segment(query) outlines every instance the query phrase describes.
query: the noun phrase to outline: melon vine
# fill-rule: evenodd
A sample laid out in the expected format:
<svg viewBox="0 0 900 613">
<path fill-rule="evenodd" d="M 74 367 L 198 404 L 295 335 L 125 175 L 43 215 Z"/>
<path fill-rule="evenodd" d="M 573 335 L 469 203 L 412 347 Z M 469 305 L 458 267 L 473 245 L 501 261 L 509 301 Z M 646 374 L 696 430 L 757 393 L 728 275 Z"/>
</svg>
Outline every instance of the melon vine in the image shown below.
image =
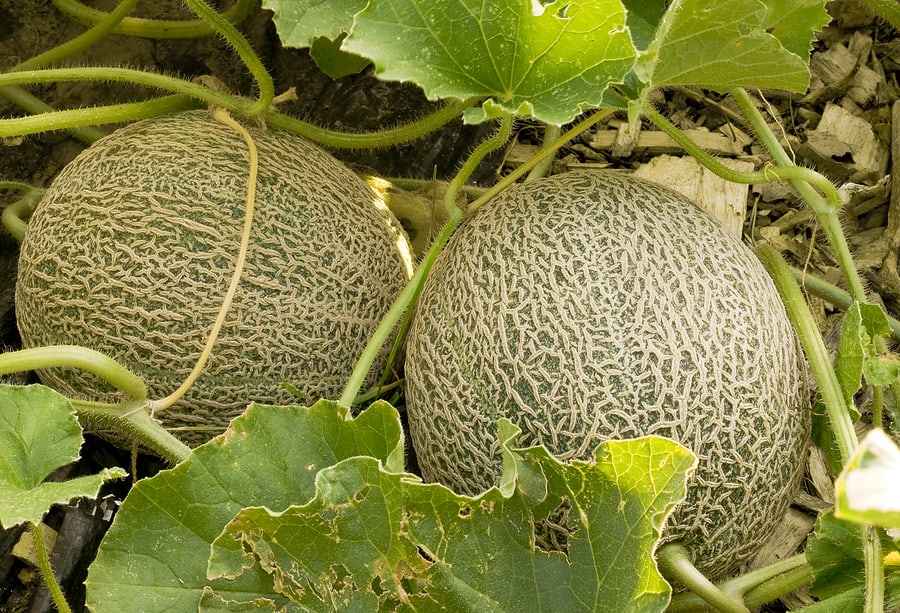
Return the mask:
<svg viewBox="0 0 900 613">
<path fill-rule="evenodd" d="M 85 427 L 164 457 L 174 468 L 133 484 L 88 573 L 87 602 L 93 611 L 154 610 L 687 610 L 748 611 L 813 582 L 819 611 L 857 604 L 868 613 L 894 606 L 900 597 L 896 542 L 884 530 L 898 524 L 897 500 L 866 491 L 874 475 L 897 476 L 896 448 L 888 436 L 856 441 L 854 396 L 863 385 L 874 389 L 873 427 L 894 434 L 882 397 L 900 404 L 897 361 L 887 352 L 892 321 L 869 300 L 839 220 L 843 197 L 827 177 L 794 164 L 746 89 L 807 90 L 813 35 L 829 21 L 824 0 L 541 1 L 497 0 L 264 0 L 284 45 L 305 48 L 330 76 L 370 69 L 378 79 L 408 82 L 444 106 L 410 123 L 371 133 L 327 129 L 278 110 L 287 99 L 239 25 L 256 7 L 246 0 L 221 13 L 201 0 L 185 1 L 196 19 L 165 22 L 131 15 L 139 0 L 123 0 L 108 14 L 72 0 L 57 0 L 57 8 L 88 26 L 82 35 L 0 72 L 0 94 L 24 109 L 22 116 L 0 118 L 0 138 L 64 130 L 91 145 L 46 188 L 3 181 L 22 197 L 4 209 L 3 225 L 22 242 L 16 302 L 24 348 L 0 354 L 0 374 L 36 370 L 46 386 L 0 387 L 0 413 L 38 411 L 47 428 L 17 417 L 0 435 L 0 491 L 44 494 L 47 464 L 35 450 L 53 450 L 53 432 L 65 432 L 69 449 Z M 612 114 L 655 124 L 709 169 L 737 183 L 789 182 L 815 217 L 837 258 L 847 293 L 813 279 L 803 285 L 848 308 L 838 356 L 830 357 L 794 274 L 776 250 L 730 242 L 686 200 L 632 179 L 589 173 L 549 175 L 552 157 Z M 415 263 L 402 229 L 375 189 L 319 147 L 363 149 L 408 143 L 456 119 L 493 126 L 427 206 Z M 212 34 L 225 41 L 253 83 L 242 96 L 209 82 L 123 66 L 78 66 L 77 54 L 110 37 L 195 38 Z M 734 172 L 689 140 L 650 101 L 661 89 L 699 87 L 729 96 L 769 158 L 755 173 Z M 779 519 L 799 482 L 814 413 L 818 445 L 840 471 L 840 509 L 821 513 L 804 552 L 748 573 L 739 567 Z M 126 84 L 164 92 L 148 100 L 54 110 L 34 95 L 42 83 Z M 544 142 L 531 157 L 487 188 L 466 187 L 479 164 L 508 144 L 523 120 L 542 129 Z M 36 522 L 6 497 L 0 497 L 0 516 L 6 523 Z M 60 612 L 70 608 L 47 560 L 40 568 Z M 798 343 L 815 378 L 815 407 L 809 408 Z M 889 24 L 900 27 L 895 3 L 866 0 Z M 69 484 L 45 505 L 85 492 Z M 128 123 L 107 136 L 97 126 Z"/>
</svg>

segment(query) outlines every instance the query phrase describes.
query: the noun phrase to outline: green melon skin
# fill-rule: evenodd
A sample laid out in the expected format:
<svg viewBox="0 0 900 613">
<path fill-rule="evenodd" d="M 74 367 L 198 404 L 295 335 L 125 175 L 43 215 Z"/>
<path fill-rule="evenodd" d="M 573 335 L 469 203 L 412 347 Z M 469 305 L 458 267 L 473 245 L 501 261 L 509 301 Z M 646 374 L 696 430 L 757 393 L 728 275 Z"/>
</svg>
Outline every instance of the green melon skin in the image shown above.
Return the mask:
<svg viewBox="0 0 900 613">
<path fill-rule="evenodd" d="M 463 223 L 435 264 L 418 303 L 407 346 L 406 393 L 410 432 L 424 478 L 445 484 L 462 493 L 474 494 L 497 483 L 501 467 L 496 421 L 505 416 L 522 428 L 521 447 L 542 443 L 561 458 L 587 460 L 602 441 L 654 434 L 669 437 L 689 447 L 700 459 L 685 502 L 667 522 L 666 539 L 684 538 L 700 569 L 715 578 L 728 574 L 753 553 L 782 518 L 802 476 L 810 426 L 804 370 L 794 334 L 775 288 L 755 256 L 698 207 L 673 191 L 615 172 L 578 171 L 536 181 L 506 191 Z"/>
<path fill-rule="evenodd" d="M 58 175 L 33 214 L 22 245 L 16 291 L 18 325 L 26 348 L 64 343 L 91 347 L 113 357 L 147 380 L 151 398 L 162 398 L 178 388 L 200 355 L 233 273 L 243 224 L 248 170 L 248 149 L 240 136 L 204 111 L 191 111 L 133 123 L 90 146 Z M 207 440 L 254 401 L 265 403 L 302 403 L 281 386 L 287 381 L 311 399 L 338 396 L 366 342 L 412 273 L 406 236 L 376 193 L 329 154 L 299 137 L 283 132 L 250 128 L 259 152 L 259 177 L 250 249 L 237 294 L 204 372 L 181 402 L 158 415 L 166 427 L 214 427 L 214 431 L 180 434 L 188 442 Z M 95 376 L 67 368 L 41 371 L 41 381 L 75 398 L 110 402 L 122 397 Z M 372 376 L 379 376 L 385 360 L 373 365 Z"/>
</svg>

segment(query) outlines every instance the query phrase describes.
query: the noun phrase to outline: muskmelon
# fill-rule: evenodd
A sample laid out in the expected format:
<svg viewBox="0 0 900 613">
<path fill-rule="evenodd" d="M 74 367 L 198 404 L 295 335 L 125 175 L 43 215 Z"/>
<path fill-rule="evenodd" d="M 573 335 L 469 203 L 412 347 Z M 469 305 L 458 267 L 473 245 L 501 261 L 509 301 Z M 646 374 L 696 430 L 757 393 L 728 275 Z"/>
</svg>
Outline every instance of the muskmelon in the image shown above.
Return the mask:
<svg viewBox="0 0 900 613">
<path fill-rule="evenodd" d="M 669 521 L 665 538 L 686 540 L 699 568 L 718 578 L 745 560 L 783 517 L 802 474 L 810 427 L 804 369 L 796 339 L 774 285 L 752 252 L 695 205 L 671 190 L 617 172 L 577 171 L 527 183 L 504 192 L 465 221 L 440 255 L 420 296 L 407 344 L 406 395 L 410 432 L 423 476 L 470 495 L 495 484 L 502 468 L 496 421 L 504 416 L 521 428 L 520 446 L 542 444 L 562 459 L 588 459 L 601 441 L 653 435 L 667 436 L 689 447 L 700 459 L 686 500 Z"/>
<path fill-rule="evenodd" d="M 25 347 L 65 344 L 85 346 L 108 354 L 145 379 L 152 398 L 164 397 L 180 386 L 200 354 L 234 271 L 244 216 L 248 177 L 248 150 L 240 135 L 204 111 L 190 111 L 133 123 L 94 143 L 59 173 L 31 217 L 21 249 L 16 291 L 17 320 Z M 259 172 L 253 228 L 246 264 L 235 299 L 203 374 L 178 404 L 158 415 L 167 427 L 206 427 L 201 440 L 222 429 L 252 401 L 267 403 L 301 402 L 284 388 L 286 382 L 310 399 L 338 396 L 367 340 L 412 273 L 406 235 L 375 192 L 329 154 L 296 135 L 254 127 L 249 129 L 259 150 Z M 122 397 L 93 375 L 70 369 L 48 369 L 39 373 L 43 382 L 75 398 L 112 402 Z M 376 378 L 384 364 L 383 358 L 371 371 Z"/>
</svg>

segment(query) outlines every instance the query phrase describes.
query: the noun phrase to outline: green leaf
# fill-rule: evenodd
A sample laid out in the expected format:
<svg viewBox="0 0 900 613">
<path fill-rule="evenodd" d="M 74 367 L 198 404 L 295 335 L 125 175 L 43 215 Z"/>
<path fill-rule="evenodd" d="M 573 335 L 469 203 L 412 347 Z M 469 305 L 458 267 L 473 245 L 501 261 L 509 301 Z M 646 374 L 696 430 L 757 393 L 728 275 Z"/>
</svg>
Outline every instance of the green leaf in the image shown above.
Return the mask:
<svg viewBox="0 0 900 613">
<path fill-rule="evenodd" d="M 900 488 L 895 486 L 900 483 L 900 448 L 880 429 L 874 429 L 867 434 L 846 466 L 835 482 L 836 503 L 835 517 L 855 522 L 872 524 L 884 527 L 900 527 Z"/>
<path fill-rule="evenodd" d="M 273 11 L 273 21 L 283 45 L 287 47 L 301 48 L 310 47 L 315 39 L 321 37 L 335 41 L 342 35 L 350 31 L 353 23 L 354 16 L 366 6 L 368 0 L 263 0 L 262 7 Z"/>
<path fill-rule="evenodd" d="M 661 22 L 654 41 L 640 59 L 635 71 L 641 81 L 653 87 L 692 85 L 723 92 L 736 87 L 768 87 L 799 92 L 805 91 L 809 82 L 808 57 L 815 32 L 829 22 L 824 0 L 683 0 L 671 4 Z"/>
<path fill-rule="evenodd" d="M 814 531 L 807 542 L 806 557 L 813 570 L 813 581 L 811 593 L 817 597 L 823 599 L 831 597 L 853 588 L 864 585 L 865 573 L 860 531 L 857 525 L 835 518 L 832 509 L 821 514 L 817 519 Z"/>
<path fill-rule="evenodd" d="M 346 410 L 333 402 L 321 401 L 310 408 L 252 405 L 244 415 L 234 420 L 225 434 L 194 450 L 190 458 L 174 468 L 137 483 L 125 500 L 112 527 L 103 542 L 87 578 L 87 598 L 93 613 L 129 611 L 196 610 L 201 600 L 212 610 L 241 610 L 235 600 L 266 600 L 273 606 L 283 606 L 266 574 L 246 573 L 237 580 L 208 581 L 206 574 L 211 542 L 242 507 L 262 505 L 275 510 L 309 501 L 315 494 L 314 478 L 321 469 L 353 456 L 370 455 L 384 462 L 390 470 L 403 470 L 402 431 L 396 411 L 384 402 L 375 403 L 351 421 Z"/>
<path fill-rule="evenodd" d="M 817 519 L 815 528 L 806 545 L 806 557 L 812 568 L 813 580 L 810 593 L 822 601 L 804 609 L 804 613 L 816 613 L 854 611 L 862 611 L 865 597 L 865 570 L 859 525 L 834 518 L 833 511 L 829 510 L 821 514 Z M 895 610 L 900 604 L 900 570 L 895 566 L 886 566 L 885 589 L 885 610 Z M 896 557 L 897 546 L 888 539 L 882 539 L 883 554 L 887 555 L 892 552 Z"/>
<path fill-rule="evenodd" d="M 209 573 L 228 578 L 261 571 L 269 573 L 280 592 L 302 610 L 390 610 L 519 611 L 532 610 L 661 612 L 669 601 L 670 589 L 656 569 L 652 555 L 667 514 L 684 495 L 686 479 L 696 462 L 692 454 L 676 443 L 656 436 L 602 445 L 592 462 L 559 463 L 542 447 L 511 451 L 504 444 L 505 472 L 501 483 L 517 485 L 507 495 L 496 487 L 475 498 L 460 496 L 438 484 L 423 484 L 414 475 L 391 473 L 373 458 L 352 458 L 319 472 L 315 500 L 277 513 L 260 507 L 243 509 L 214 544 Z M 569 531 L 562 550 L 548 551 L 535 545 L 535 519 L 542 520 L 554 509 L 554 519 Z M 503 439 L 515 432 L 502 424 Z"/>
<path fill-rule="evenodd" d="M 609 84 L 620 82 L 633 64 L 635 53 L 626 24 L 626 15 L 620 0 L 597 0 L 534 2 L 515 0 L 374 0 L 359 14 L 343 48 L 374 60 L 376 75 L 385 80 L 412 81 L 422 87 L 429 99 L 487 96 L 491 101 L 482 108 L 470 109 L 465 118 L 474 124 L 505 111 L 559 125 L 572 120 L 582 109 L 599 105 Z"/>
<path fill-rule="evenodd" d="M 313 40 L 310 50 L 310 55 L 322 71 L 334 80 L 353 74 L 357 74 L 366 68 L 369 64 L 368 60 L 357 55 L 345 52 L 341 49 L 344 35 L 335 40 L 331 40 L 324 37 L 319 37 Z"/>
<path fill-rule="evenodd" d="M 658 28 L 666 11 L 666 0 L 622 0 L 627 12 L 627 22 L 636 49 L 645 51 L 655 37 Z"/>
<path fill-rule="evenodd" d="M 369 63 L 366 59 L 341 49 L 344 38 L 351 28 L 355 14 L 366 6 L 366 0 L 263 0 L 262 7 L 273 11 L 273 21 L 284 46 L 298 48 L 310 48 L 310 55 L 322 71 L 332 78 L 336 79 L 362 71 Z"/>
<path fill-rule="evenodd" d="M 841 389 L 848 404 L 852 405 L 853 396 L 860 389 L 862 381 L 863 364 L 868 357 L 874 354 L 874 348 L 870 337 L 863 324 L 861 311 L 859 302 L 854 302 L 847 310 L 842 324 L 839 344 L 835 360 L 835 369 Z"/>
<path fill-rule="evenodd" d="M 853 302 L 846 312 L 841 331 L 840 341 L 835 361 L 835 368 L 838 380 L 847 402 L 852 406 L 852 398 L 860 388 L 864 376 L 867 383 L 875 385 L 887 385 L 893 382 L 900 372 L 900 360 L 878 355 L 874 340 L 878 337 L 885 337 L 891 334 L 891 329 L 885 314 L 879 306 Z M 856 413 L 854 420 L 859 419 Z"/>
<path fill-rule="evenodd" d="M 126 472 L 120 468 L 106 469 L 101 473 L 63 482 L 44 482 L 45 478 L 56 469 L 77 460 L 83 440 L 82 432 L 69 399 L 42 385 L 14 386 L 0 384 L 0 526 L 8 528 L 23 522 L 38 523 L 53 504 L 65 503 L 74 498 L 85 496 L 95 497 L 104 481 L 126 476 Z"/>
</svg>

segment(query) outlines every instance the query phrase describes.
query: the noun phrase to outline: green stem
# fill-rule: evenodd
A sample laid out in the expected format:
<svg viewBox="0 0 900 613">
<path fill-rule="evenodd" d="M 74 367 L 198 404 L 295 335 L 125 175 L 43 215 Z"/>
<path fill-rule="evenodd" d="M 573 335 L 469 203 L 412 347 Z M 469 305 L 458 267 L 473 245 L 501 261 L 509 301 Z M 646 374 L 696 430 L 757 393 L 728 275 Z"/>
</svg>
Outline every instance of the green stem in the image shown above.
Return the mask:
<svg viewBox="0 0 900 613">
<path fill-rule="evenodd" d="M 749 609 L 741 602 L 737 600 L 730 594 L 726 593 L 699 572 L 689 559 L 688 553 L 684 546 L 676 542 L 662 545 L 656 552 L 657 561 L 660 569 L 667 578 L 672 577 L 704 601 L 718 610 L 727 613 L 749 613 Z"/>
<path fill-rule="evenodd" d="M 804 553 L 800 553 L 719 584 L 718 589 L 727 594 L 743 595 L 743 603 L 749 608 L 756 608 L 810 584 L 812 580 L 812 568 L 809 564 Z M 674 595 L 665 613 L 681 613 L 698 610 L 706 605 L 706 601 L 695 594 L 688 592 Z"/>
<path fill-rule="evenodd" d="M 377 132 L 355 134 L 328 130 L 277 112 L 270 112 L 266 120 L 267 126 L 288 130 L 328 147 L 344 149 L 358 149 L 390 146 L 415 140 L 436 130 L 461 115 L 463 111 L 480 101 L 479 96 L 460 101 L 451 101 L 436 111 L 416 121 L 393 129 Z"/>
<path fill-rule="evenodd" d="M 39 189 L 27 183 L 16 181 L 10 181 L 0 180 L 0 190 L 16 190 L 26 192 L 31 191 L 29 190 Z"/>
<path fill-rule="evenodd" d="M 496 131 L 478 145 L 451 181 L 445 194 L 444 204 L 446 209 L 452 216 L 456 215 L 461 218 L 465 212 L 458 211 L 457 198 L 461 190 L 477 167 L 488 154 L 497 150 L 508 142 L 512 133 L 513 121 L 513 116 L 505 113 L 501 118 Z"/>
<path fill-rule="evenodd" d="M 545 157 L 540 163 L 534 166 L 524 180 L 524 182 L 530 182 L 548 175 L 552 167 L 553 157 Z M 561 133 L 561 127 L 551 124 L 544 125 L 543 145 L 545 146 L 558 139 Z"/>
<path fill-rule="evenodd" d="M 108 14 L 104 14 L 104 18 L 98 21 L 85 32 L 69 41 L 59 45 L 14 66 L 11 71 L 33 70 L 56 64 L 89 48 L 97 43 L 113 31 L 120 22 L 132 11 L 138 0 L 122 0 L 118 6 Z"/>
<path fill-rule="evenodd" d="M 75 38 L 13 67 L 10 71 L 32 70 L 56 63 L 83 51 L 103 39 L 131 11 L 138 0 L 124 0 L 115 9 L 87 31 Z M 3 97 L 31 113 L 45 113 L 54 111 L 54 108 L 20 87 L 1 87 L 0 93 Z M 75 137 L 84 142 L 89 143 L 96 141 L 104 135 L 102 132 L 90 128 L 80 127 L 69 130 Z"/>
<path fill-rule="evenodd" d="M 809 182 L 802 180 L 791 180 L 791 184 L 807 205 L 812 209 L 834 252 L 843 275 L 847 282 L 852 298 L 861 303 L 868 303 L 867 296 L 840 223 L 839 212 L 842 202 L 835 189 L 827 190 L 821 186 L 826 197 L 822 197 Z M 783 148 L 744 89 L 736 88 L 730 93 L 755 132 L 757 137 L 767 150 L 778 167 L 795 167 L 792 160 Z M 885 339 L 877 336 L 874 340 L 875 349 L 879 353 L 886 353 L 888 349 Z M 890 387 L 895 402 L 900 405 L 900 380 L 895 380 Z"/>
<path fill-rule="evenodd" d="M 246 115 L 254 118 L 266 113 L 269 109 L 275 96 L 274 91 L 274 83 L 271 75 L 266 68 L 247 40 L 236 27 L 202 0 L 185 0 L 186 4 L 202 19 L 206 22 L 231 45 L 252 75 L 259 89 L 257 101 L 246 109 Z"/>
<path fill-rule="evenodd" d="M 358 360 L 338 402 L 341 406 L 350 407 L 355 402 L 371 366 L 396 324 L 411 306 L 443 245 L 448 240 L 463 217 L 456 218 L 452 216 L 437 237 L 413 275 L 369 339 L 367 344 Z"/>
<path fill-rule="evenodd" d="M 860 528 L 863 541 L 863 549 L 866 581 L 865 592 L 864 613 L 883 613 L 885 592 L 884 577 L 884 564 L 881 543 L 876 527 L 871 525 L 861 525 Z"/>
<path fill-rule="evenodd" d="M 82 126 L 126 122 L 153 117 L 191 108 L 196 108 L 196 103 L 191 99 L 177 94 L 140 102 L 129 103 L 46 112 L 37 115 L 7 119 L 0 119 L 0 137 L 18 136 L 72 128 Z"/>
<path fill-rule="evenodd" d="M 823 339 L 800 289 L 783 257 L 772 246 L 762 245 L 757 250 L 757 255 L 771 276 L 786 308 L 789 318 L 797 333 L 817 383 L 841 456 L 841 460 L 844 465 L 848 462 L 857 446 L 858 442 L 850 415 L 850 408 L 846 402 Z"/>
<path fill-rule="evenodd" d="M 90 402 L 73 399 L 72 403 L 79 421 L 90 430 L 112 430 L 134 440 L 139 441 L 141 445 L 174 465 L 187 459 L 191 453 L 190 447 L 172 435 L 157 421 L 150 416 L 145 401 L 133 401 L 117 405 Z"/>
<path fill-rule="evenodd" d="M 570 142 L 578 135 L 607 117 L 617 110 L 612 108 L 599 110 L 566 132 L 551 143 L 545 146 L 518 167 L 513 170 L 485 192 L 469 205 L 467 213 L 472 213 L 519 179 L 544 160 L 554 155 L 559 148 Z"/>
<path fill-rule="evenodd" d="M 464 212 L 454 203 L 460 188 L 485 156 L 506 142 L 510 136 L 513 118 L 507 114 L 502 117 L 497 132 L 477 146 L 448 188 L 448 201 L 452 197 L 453 206 L 449 208 L 450 218 L 436 238 L 413 275 L 369 339 L 338 401 L 342 406 L 349 407 L 354 403 L 373 363 L 396 325 L 414 304 L 429 273 L 441 250 L 464 217 Z"/>
<path fill-rule="evenodd" d="M 0 217 L 0 222 L 13 237 L 19 242 L 23 240 L 27 227 L 26 219 L 31 215 L 46 190 L 30 186 L 26 186 L 26 192 L 23 197 L 5 207 Z M 4 184 L 0 182 L 0 188 L 4 188 Z"/>
<path fill-rule="evenodd" d="M 871 406 L 872 416 L 872 424 L 883 424 L 883 414 L 884 388 L 880 385 L 874 385 L 872 389 L 873 395 Z"/>
<path fill-rule="evenodd" d="M 808 291 L 812 294 L 845 310 L 849 308 L 854 301 L 853 297 L 844 290 L 829 283 L 813 275 L 810 275 L 799 269 L 791 267 L 791 271 L 795 279 Z M 900 342 L 900 322 L 886 314 L 887 319 L 892 331 L 892 338 L 896 341 Z"/>
<path fill-rule="evenodd" d="M 33 114 L 43 114 L 55 112 L 55 108 L 47 104 L 29 92 L 19 87 L 0 87 L 0 95 L 21 108 Z M 89 144 L 105 136 L 104 132 L 91 128 L 81 126 L 67 128 L 71 135 L 84 143 Z M 0 124 L 14 120 L 0 119 Z M 31 134 L 37 132 L 31 131 L 23 134 Z M 11 135 L 20 135 L 16 132 Z M 49 128 L 52 130 L 61 128 Z M 40 132 L 45 130 L 36 130 Z"/>
<path fill-rule="evenodd" d="M 71 609 L 68 604 L 61 588 L 54 574 L 47 548 L 39 524 L 29 522 L 36 552 L 39 570 L 56 608 L 59 613 L 71 613 Z"/>
<path fill-rule="evenodd" d="M 858 442 L 849 411 L 834 370 L 830 363 L 825 344 L 799 288 L 787 264 L 778 252 L 770 246 L 761 246 L 756 253 L 772 277 L 786 307 L 789 317 L 797 332 L 817 382 L 827 415 L 841 455 L 842 464 L 846 465 L 858 445 Z M 884 596 L 884 572 L 880 541 L 871 526 L 860 525 L 865 565 L 866 587 L 866 598 L 865 613 L 874 613 L 882 609 Z"/>
<path fill-rule="evenodd" d="M 695 143 L 665 117 L 651 106 L 647 106 L 643 112 L 651 121 L 701 164 L 719 176 L 729 181 L 742 184 L 767 183 L 779 180 L 786 180 L 813 184 L 829 196 L 824 207 L 830 209 L 839 208 L 841 200 L 840 194 L 832 183 L 814 170 L 793 165 L 769 167 L 761 171 L 749 172 L 742 172 L 727 167 Z"/>
<path fill-rule="evenodd" d="M 805 178 L 791 178 L 790 183 L 804 201 L 813 211 L 826 234 L 827 238 L 835 252 L 840 267 L 849 285 L 851 295 L 861 302 L 866 302 L 866 295 L 841 228 L 838 214 L 843 200 L 834 186 L 823 177 L 815 182 Z M 745 89 L 737 88 L 729 92 L 750 124 L 760 142 L 765 147 L 776 166 L 776 171 L 781 171 L 785 168 L 797 168 L 767 124 Z M 826 197 L 821 196 L 812 186 L 820 188 Z"/>
<path fill-rule="evenodd" d="M 204 20 L 160 20 L 126 17 L 113 29 L 111 33 L 134 37 L 157 39 L 186 39 L 203 37 L 214 33 L 213 28 Z M 90 26 L 107 18 L 107 13 L 86 6 L 76 0 L 53 0 L 53 4 L 62 12 L 84 24 Z M 230 23 L 237 24 L 244 20 L 256 6 L 256 0 L 238 0 L 233 6 L 221 15 Z"/>
<path fill-rule="evenodd" d="M 142 379 L 108 356 L 92 349 L 71 345 L 50 345 L 52 346 L 29 348 L 0 354 L 0 374 L 5 374 L 57 367 L 67 367 L 78 368 L 98 376 L 118 389 L 122 390 L 132 398 L 139 401 L 146 401 L 148 394 L 146 386 Z"/>
<path fill-rule="evenodd" d="M 15 85 L 28 85 L 36 83 L 85 81 L 112 82 L 126 82 L 181 94 L 218 106 L 224 107 L 230 110 L 247 112 L 248 100 L 220 92 L 194 82 L 162 74 L 121 67 L 104 66 L 102 67 L 85 67 L 57 68 L 5 73 L 0 73 L 0 86 Z"/>
</svg>

